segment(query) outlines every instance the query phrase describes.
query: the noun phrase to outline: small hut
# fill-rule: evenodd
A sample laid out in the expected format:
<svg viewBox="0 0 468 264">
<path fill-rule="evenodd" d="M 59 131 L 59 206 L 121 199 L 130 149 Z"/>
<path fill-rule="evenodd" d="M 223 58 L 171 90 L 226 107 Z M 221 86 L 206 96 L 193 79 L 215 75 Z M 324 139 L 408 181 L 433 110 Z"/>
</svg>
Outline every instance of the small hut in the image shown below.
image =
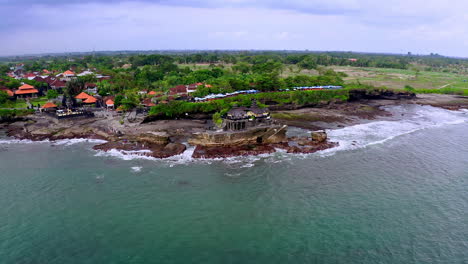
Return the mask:
<svg viewBox="0 0 468 264">
<path fill-rule="evenodd" d="M 41 109 L 42 111 L 47 112 L 54 112 L 56 111 L 58 106 L 55 104 L 51 102 L 48 102 L 42 106 Z"/>
<path fill-rule="evenodd" d="M 114 109 L 114 105 L 115 105 L 114 101 L 111 99 L 109 99 L 105 102 L 107 109 Z"/>
</svg>

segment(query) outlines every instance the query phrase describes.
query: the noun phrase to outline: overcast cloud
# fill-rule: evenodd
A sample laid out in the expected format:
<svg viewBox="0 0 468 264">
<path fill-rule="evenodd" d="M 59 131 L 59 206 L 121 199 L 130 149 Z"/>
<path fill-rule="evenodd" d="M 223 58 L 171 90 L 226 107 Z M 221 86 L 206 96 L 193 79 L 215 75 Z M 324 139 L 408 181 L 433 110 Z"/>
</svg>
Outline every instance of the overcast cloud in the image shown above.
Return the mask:
<svg viewBox="0 0 468 264">
<path fill-rule="evenodd" d="M 34 53 L 104 50 L 185 49 L 270 49 L 331 50 L 404 53 L 410 51 L 414 53 L 426 53 L 434 52 L 446 55 L 468 57 L 468 1 L 454 0 L 449 2 L 429 0 L 389 0 L 385 1 L 369 0 L 286 0 L 229 0 L 225 1 L 205 0 L 151 0 L 133 1 L 111 0 L 70 0 L 66 1 L 46 0 L 39 1 L 27 0 L 0 0 L 0 55 L 10 55 Z"/>
</svg>

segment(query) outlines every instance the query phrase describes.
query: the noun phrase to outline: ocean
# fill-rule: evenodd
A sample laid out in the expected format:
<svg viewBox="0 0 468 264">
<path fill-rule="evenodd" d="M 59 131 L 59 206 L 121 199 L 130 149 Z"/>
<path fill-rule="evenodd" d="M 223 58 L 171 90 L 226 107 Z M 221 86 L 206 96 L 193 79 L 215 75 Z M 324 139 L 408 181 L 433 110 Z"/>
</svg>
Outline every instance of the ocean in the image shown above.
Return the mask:
<svg viewBox="0 0 468 264">
<path fill-rule="evenodd" d="M 468 263 L 468 111 L 450 111 L 428 106 L 404 105 L 387 108 L 395 117 L 329 131 L 329 138 L 340 143 L 339 147 L 308 155 L 295 155 L 282 152 L 254 157 L 240 157 L 221 160 L 194 160 L 190 158 L 192 147 L 182 155 L 163 160 L 141 157 L 138 153 L 96 152 L 91 147 L 98 142 L 85 140 L 67 140 L 55 142 L 39 142 L 19 141 L 3 137 L 0 142 L 0 263 L 10 264 L 23 263 L 39 264 L 108 263 Z M 291 133 L 307 133 L 299 129 L 291 129 Z"/>
</svg>

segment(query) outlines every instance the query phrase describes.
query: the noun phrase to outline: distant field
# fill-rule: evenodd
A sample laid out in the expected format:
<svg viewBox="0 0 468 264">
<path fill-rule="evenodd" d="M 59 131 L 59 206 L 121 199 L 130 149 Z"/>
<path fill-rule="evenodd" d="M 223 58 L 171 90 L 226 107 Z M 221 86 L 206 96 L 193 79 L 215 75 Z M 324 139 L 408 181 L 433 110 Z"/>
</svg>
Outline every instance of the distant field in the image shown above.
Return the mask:
<svg viewBox="0 0 468 264">
<path fill-rule="evenodd" d="M 385 86 L 389 88 L 404 88 L 407 84 L 417 89 L 429 89 L 452 88 L 459 88 L 468 89 L 468 75 L 464 75 L 451 73 L 420 71 L 416 77 L 416 71 L 410 70 L 379 68 L 367 68 L 359 67 L 337 66 L 330 67 L 336 71 L 347 73 L 348 77 L 344 78 L 347 83 L 353 83 L 357 81 L 375 86 Z M 292 76 L 301 74 L 312 75 L 316 75 L 319 73 L 315 70 L 302 70 L 295 65 L 285 65 L 285 66 L 281 74 L 282 77 Z M 179 64 L 180 67 L 188 67 L 194 70 L 206 69 L 209 68 L 209 64 Z M 232 64 L 223 64 L 224 68 L 228 69 L 232 67 Z"/>
<path fill-rule="evenodd" d="M 376 86 L 385 86 L 391 88 L 404 88 L 406 84 L 418 89 L 429 89 L 452 88 L 459 88 L 468 89 L 468 75 L 463 75 L 451 73 L 433 72 L 421 71 L 416 77 L 416 72 L 411 70 L 376 68 L 341 67 L 331 67 L 336 71 L 344 72 L 349 76 L 344 79 L 348 82 L 354 82 L 358 81 L 364 83 Z"/>
</svg>

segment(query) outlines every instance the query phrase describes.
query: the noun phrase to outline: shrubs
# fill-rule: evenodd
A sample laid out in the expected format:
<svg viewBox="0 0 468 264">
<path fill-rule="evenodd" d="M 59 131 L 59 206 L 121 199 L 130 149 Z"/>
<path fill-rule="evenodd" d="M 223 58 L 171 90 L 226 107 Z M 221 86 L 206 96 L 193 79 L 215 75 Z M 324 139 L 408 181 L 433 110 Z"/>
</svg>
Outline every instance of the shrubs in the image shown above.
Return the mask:
<svg viewBox="0 0 468 264">
<path fill-rule="evenodd" d="M 159 104 L 151 108 L 149 115 L 171 118 L 180 117 L 186 114 L 197 113 L 211 113 L 220 112 L 221 116 L 235 105 L 244 106 L 250 106 L 253 100 L 259 101 L 259 106 L 263 107 L 268 106 L 261 103 L 262 102 L 266 102 L 269 104 L 295 104 L 300 105 L 313 104 L 317 104 L 324 101 L 339 100 L 346 101 L 349 97 L 349 91 L 344 89 L 342 90 L 327 90 L 305 91 L 276 92 L 245 95 L 240 95 L 212 101 L 196 103 L 181 101 L 172 101 L 167 104 Z"/>
<path fill-rule="evenodd" d="M 12 120 L 16 118 L 28 115 L 34 113 L 34 110 L 30 109 L 20 109 L 22 110 L 14 109 L 0 109 L 0 121 L 5 121 Z"/>
<path fill-rule="evenodd" d="M 444 87 L 446 88 L 436 89 L 418 89 L 415 91 L 416 93 L 429 94 L 433 93 L 434 94 L 442 94 L 461 95 L 468 96 L 468 89 L 456 88 Z"/>
</svg>

